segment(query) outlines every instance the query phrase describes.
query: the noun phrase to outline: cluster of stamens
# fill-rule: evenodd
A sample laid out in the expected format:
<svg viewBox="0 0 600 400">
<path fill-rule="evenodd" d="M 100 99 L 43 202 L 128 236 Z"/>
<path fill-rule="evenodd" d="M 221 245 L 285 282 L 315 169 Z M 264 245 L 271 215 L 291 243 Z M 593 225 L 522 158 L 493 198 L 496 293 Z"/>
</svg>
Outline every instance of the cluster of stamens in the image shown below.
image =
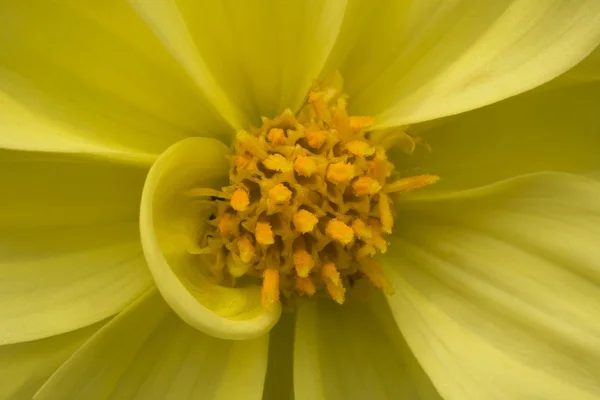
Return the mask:
<svg viewBox="0 0 600 400">
<path fill-rule="evenodd" d="M 365 276 L 376 287 L 391 293 L 391 288 L 374 256 L 387 250 L 385 235 L 392 233 L 393 215 L 390 193 L 413 190 L 437 182 L 438 176 L 423 175 L 393 179 L 394 167 L 387 158 L 384 146 L 371 140 L 368 130 L 374 121 L 371 117 L 349 116 L 346 107 L 346 98 L 340 94 L 340 88 L 315 88 L 309 95 L 307 103 L 296 116 L 288 109 L 275 119 L 264 118 L 260 128 L 237 132 L 229 175 L 230 183 L 216 198 L 216 216 L 209 222 L 213 229 L 205 232 L 201 245 L 216 257 L 209 270 L 213 279 L 220 284 L 233 284 L 245 275 L 262 279 L 262 304 L 271 308 L 280 298 L 292 301 L 297 295 L 310 296 L 325 292 L 337 303 L 344 303 L 347 288 Z"/>
</svg>

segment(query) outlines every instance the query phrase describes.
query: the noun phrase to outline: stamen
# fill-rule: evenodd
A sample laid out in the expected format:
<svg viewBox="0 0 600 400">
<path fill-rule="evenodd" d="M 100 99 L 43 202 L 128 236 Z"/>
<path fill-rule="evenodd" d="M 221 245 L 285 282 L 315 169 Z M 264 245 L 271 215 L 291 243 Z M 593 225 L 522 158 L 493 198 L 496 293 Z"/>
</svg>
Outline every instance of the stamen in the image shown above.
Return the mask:
<svg viewBox="0 0 600 400">
<path fill-rule="evenodd" d="M 374 122 L 374 118 L 373 117 L 365 116 L 351 116 L 349 119 L 350 126 L 353 130 L 358 131 L 366 128 L 371 126 Z"/>
<path fill-rule="evenodd" d="M 383 289 L 386 294 L 391 295 L 394 293 L 393 287 L 390 284 L 385 277 L 383 270 L 381 266 L 378 262 L 371 258 L 365 260 L 360 263 L 360 268 L 363 273 L 368 277 L 371 282 L 376 288 Z"/>
<path fill-rule="evenodd" d="M 276 145 L 280 145 L 285 144 L 287 139 L 283 130 L 284 129 L 276 128 L 272 128 L 267 135 L 267 139 L 272 143 Z"/>
<path fill-rule="evenodd" d="M 368 239 L 372 238 L 373 233 L 369 227 L 360 219 L 355 219 L 352 225 L 352 228 L 357 237 L 361 239 Z"/>
<path fill-rule="evenodd" d="M 293 260 L 294 266 L 299 277 L 308 277 L 309 273 L 315 267 L 315 262 L 312 257 L 307 251 L 303 249 L 298 249 L 300 250 L 295 251 L 293 255 Z"/>
<path fill-rule="evenodd" d="M 358 178 L 353 184 L 354 193 L 358 196 L 362 196 L 371 195 L 378 193 L 381 189 L 381 185 L 377 181 L 372 178 L 367 176 L 363 176 Z"/>
<path fill-rule="evenodd" d="M 269 268 L 264 271 L 262 288 L 261 297 L 261 301 L 264 307 L 268 309 L 272 309 L 279 299 L 280 292 L 279 291 L 279 271 L 274 268 Z"/>
<path fill-rule="evenodd" d="M 262 163 L 265 167 L 271 171 L 288 172 L 292 170 L 292 164 L 282 155 L 277 153 L 269 155 Z"/>
<path fill-rule="evenodd" d="M 311 92 L 309 95 L 309 102 L 312 106 L 317 118 L 322 120 L 329 124 L 332 122 L 332 118 L 326 103 L 325 102 L 322 92 Z"/>
<path fill-rule="evenodd" d="M 310 297 L 316 293 L 316 289 L 315 285 L 313 281 L 310 277 L 303 277 L 297 276 L 295 280 L 296 285 L 296 289 Z"/>
<path fill-rule="evenodd" d="M 250 263 L 256 255 L 256 251 L 251 241 L 247 237 L 243 237 L 237 241 L 237 245 L 239 253 L 240 259 L 245 263 Z"/>
<path fill-rule="evenodd" d="M 303 233 L 308 233 L 313 231 L 314 227 L 318 222 L 318 220 L 316 216 L 310 212 L 306 210 L 300 210 L 294 214 L 293 219 L 294 227 L 296 231 Z"/>
<path fill-rule="evenodd" d="M 326 234 L 331 238 L 339 242 L 344 245 L 346 245 L 352 242 L 354 238 L 354 233 L 352 229 L 341 221 L 336 219 L 332 219 L 327 225 L 326 230 Z"/>
<path fill-rule="evenodd" d="M 248 207 L 250 203 L 249 195 L 248 190 L 244 187 L 240 186 L 234 191 L 231 197 L 230 204 L 233 209 L 237 211 L 245 211 Z"/>
<path fill-rule="evenodd" d="M 341 185 L 349 183 L 355 176 L 354 167 L 353 165 L 349 163 L 338 162 L 329 165 L 326 176 L 329 181 L 337 185 Z"/>
<path fill-rule="evenodd" d="M 307 156 L 298 156 L 294 163 L 294 169 L 300 176 L 309 177 L 316 171 L 316 164 L 314 160 Z"/>
<path fill-rule="evenodd" d="M 435 183 L 439 181 L 439 176 L 434 175 L 424 174 L 400 179 L 385 186 L 384 191 L 388 193 L 395 192 L 407 192 L 416 190 Z"/>
<path fill-rule="evenodd" d="M 349 142 L 346 146 L 349 152 L 357 156 L 363 157 L 368 156 L 372 156 L 375 152 L 375 148 L 363 141 L 356 140 Z"/>
<path fill-rule="evenodd" d="M 264 246 L 272 245 L 275 241 L 273 232 L 270 223 L 266 222 L 257 222 L 255 230 L 255 235 L 256 241 L 260 244 Z"/>
<path fill-rule="evenodd" d="M 326 263 L 323 267 L 321 273 L 322 277 L 326 284 L 327 289 L 331 297 L 335 301 L 339 304 L 343 304 L 345 300 L 345 289 L 341 280 L 339 272 L 336 268 L 335 264 L 331 263 Z"/>
<path fill-rule="evenodd" d="M 306 133 L 307 144 L 312 148 L 317 150 L 321 148 L 325 142 L 326 138 L 326 132 L 325 132 L 321 130 L 318 130 L 314 131 L 310 131 Z"/>
<path fill-rule="evenodd" d="M 218 226 L 218 228 L 219 232 L 223 235 L 228 235 L 234 232 L 235 226 L 236 223 L 235 218 L 232 214 L 228 213 L 224 213 L 224 215 L 223 213 L 219 219 Z"/>
<path fill-rule="evenodd" d="M 281 205 L 285 204 L 289 204 L 292 196 L 292 192 L 283 184 L 278 184 L 269 190 L 269 200 L 272 204 Z"/>
</svg>

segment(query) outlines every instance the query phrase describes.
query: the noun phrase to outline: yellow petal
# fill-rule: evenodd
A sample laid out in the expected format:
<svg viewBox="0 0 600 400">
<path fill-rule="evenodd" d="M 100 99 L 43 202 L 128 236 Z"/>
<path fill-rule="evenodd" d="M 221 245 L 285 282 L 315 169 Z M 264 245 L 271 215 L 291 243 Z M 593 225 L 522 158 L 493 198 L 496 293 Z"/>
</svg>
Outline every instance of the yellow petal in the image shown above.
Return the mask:
<svg viewBox="0 0 600 400">
<path fill-rule="evenodd" d="M 0 147 L 47 151 L 96 153 L 111 156 L 146 160 L 151 154 L 158 154 L 172 143 L 187 136 L 201 133 L 206 137 L 225 133 L 222 121 L 211 109 L 207 99 L 193 89 L 193 85 L 182 69 L 162 47 L 161 43 L 139 17 L 124 2 L 83 2 L 71 0 L 50 3 L 31 0 L 7 0 L 0 5 L 0 36 L 11 40 L 3 40 L 0 61 Z"/>
<path fill-rule="evenodd" d="M 442 178 L 435 189 L 474 187 L 518 175 L 537 171 L 552 170 L 572 172 L 581 172 L 600 168 L 598 153 L 600 149 L 600 136 L 598 132 L 600 124 L 600 81 L 545 90 L 544 86 L 538 89 L 487 107 L 421 126 L 417 125 L 413 129 L 432 147 L 432 152 L 418 151 L 414 154 L 411 161 Z"/>
<path fill-rule="evenodd" d="M 229 151 L 222 143 L 212 139 L 198 138 L 188 138 L 172 146 L 158 158 L 148 175 L 142 196 L 140 225 L 143 249 L 151 272 L 158 287 L 168 304 L 184 321 L 203 332 L 220 338 L 243 339 L 258 337 L 269 331 L 278 319 L 281 311 L 279 304 L 270 311 L 265 310 L 261 305 L 259 285 L 255 284 L 237 288 L 231 288 L 211 283 L 206 276 L 211 258 L 192 257 L 186 250 L 198 242 L 200 228 L 207 222 L 213 202 L 199 201 L 184 195 L 192 187 L 206 187 L 218 189 L 227 183 L 228 164 L 226 157 Z"/>
<path fill-rule="evenodd" d="M 2 251 L 0 257 L 0 344 L 28 341 L 67 332 L 96 322 L 118 312 L 150 284 L 151 280 L 143 258 L 137 225 L 138 202 L 145 171 L 131 165 L 107 164 L 99 161 L 63 155 L 39 154 L 1 150 L 0 155 L 0 244 Z"/>
<path fill-rule="evenodd" d="M 250 341 L 228 341 L 216 339 L 201 333 L 181 321 L 169 308 L 154 288 L 100 330 L 67 361 L 44 385 L 36 395 L 35 400 L 95 399 L 197 399 L 218 400 L 241 399 L 260 399 L 267 365 L 268 335 Z"/>
<path fill-rule="evenodd" d="M 600 248 L 597 241 L 600 236 L 600 182 L 569 174 L 545 173 L 524 176 L 494 185 L 425 202 L 407 204 L 402 217 L 407 230 L 394 239 L 384 260 L 384 265 L 397 293 L 388 300 L 398 324 L 419 361 L 444 399 L 537 398 L 549 399 L 597 399 L 600 395 L 600 319 Z"/>
<path fill-rule="evenodd" d="M 263 1 L 257 2 L 225 2 L 186 0 L 172 0 L 161 2 L 137 0 L 131 0 L 135 7 L 199 86 L 213 101 L 232 125 L 238 128 L 245 128 L 249 122 L 259 122 L 258 117 L 277 115 L 287 108 L 294 110 L 301 105 L 312 83 L 318 76 L 337 36 L 343 18 L 346 1 L 297 0 L 282 2 Z"/>
<path fill-rule="evenodd" d="M 346 88 L 352 100 L 350 107 L 361 114 L 375 116 L 378 126 L 398 126 L 437 118 L 477 108 L 529 90 L 550 80 L 577 64 L 597 46 L 600 40 L 600 3 L 595 0 L 570 1 L 566 0 L 533 1 L 527 0 L 499 0 L 492 3 L 467 0 L 433 0 L 416 2 L 404 0 L 391 2 L 373 7 L 370 3 L 358 4 L 348 16 L 333 57 L 343 60 L 341 70 L 347 83 Z"/>
<path fill-rule="evenodd" d="M 104 324 L 100 323 L 85 328 L 44 339 L 31 342 L 0 346 L 0 376 L 2 376 L 2 383 L 0 387 L 0 398 L 19 400 L 32 399 L 34 395 L 41 386 L 91 335 Z"/>
<path fill-rule="evenodd" d="M 280 319 L 270 333 L 268 357 L 268 366 L 265 379 L 264 391 L 262 400 L 294 400 L 293 375 L 293 360 L 295 313 L 283 313 Z"/>
<path fill-rule="evenodd" d="M 342 307 L 332 302 L 306 302 L 299 308 L 296 325 L 294 356 L 294 384 L 295 400 L 319 399 L 336 400 L 382 399 L 431 400 L 441 400 L 431 383 L 416 362 L 395 324 L 388 308 L 383 299 L 373 299 L 372 303 L 347 303 Z"/>
</svg>

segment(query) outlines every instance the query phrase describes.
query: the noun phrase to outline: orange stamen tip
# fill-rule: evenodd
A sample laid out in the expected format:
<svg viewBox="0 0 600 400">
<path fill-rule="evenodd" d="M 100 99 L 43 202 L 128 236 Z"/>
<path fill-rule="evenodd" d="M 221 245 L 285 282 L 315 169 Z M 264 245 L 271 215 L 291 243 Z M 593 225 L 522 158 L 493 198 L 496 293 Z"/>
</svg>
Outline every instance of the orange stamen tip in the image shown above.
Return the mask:
<svg viewBox="0 0 600 400">
<path fill-rule="evenodd" d="M 326 263 L 322 268 L 321 274 L 326 284 L 327 289 L 331 297 L 335 301 L 339 304 L 343 304 L 345 300 L 345 289 L 341 280 L 339 272 L 333 263 Z"/>
<path fill-rule="evenodd" d="M 325 142 L 326 138 L 326 132 L 319 130 L 315 131 L 310 131 L 306 133 L 306 138 L 308 146 L 312 148 L 317 150 L 321 148 Z"/>
<path fill-rule="evenodd" d="M 384 191 L 389 192 L 407 192 L 419 189 L 429 185 L 435 184 L 440 178 L 436 175 L 425 174 L 421 175 L 410 177 L 400 179 L 385 186 Z"/>
<path fill-rule="evenodd" d="M 349 152 L 357 156 L 363 157 L 368 156 L 375 154 L 375 148 L 371 146 L 367 143 L 363 141 L 359 140 L 354 140 L 346 144 L 346 148 L 347 148 Z"/>
<path fill-rule="evenodd" d="M 269 268 L 264 271 L 263 278 L 262 288 L 261 293 L 261 301 L 263 306 L 268 309 L 271 310 L 279 300 L 279 271 L 275 269 Z"/>
<path fill-rule="evenodd" d="M 307 156 L 301 156 L 303 155 L 297 157 L 294 163 L 294 169 L 300 176 L 309 177 L 314 173 L 316 169 L 316 165 L 315 161 L 311 158 Z"/>
<path fill-rule="evenodd" d="M 256 255 L 256 250 L 253 245 L 251 241 L 246 237 L 242 237 L 242 238 L 238 240 L 237 245 L 239 253 L 240 259 L 245 263 L 250 263 Z"/>
<path fill-rule="evenodd" d="M 296 231 L 303 233 L 308 233 L 313 231 L 314 227 L 318 222 L 318 220 L 316 216 L 310 212 L 306 210 L 300 210 L 294 214 L 293 219 L 294 226 Z"/>
<path fill-rule="evenodd" d="M 218 225 L 218 229 L 221 234 L 226 235 L 233 232 L 235 221 L 233 215 L 229 213 L 225 213 L 219 218 Z"/>
<path fill-rule="evenodd" d="M 275 154 L 270 154 L 266 159 L 262 161 L 262 164 L 268 169 L 272 171 L 284 172 L 288 172 L 292 170 L 292 164 L 282 155 L 277 153 Z"/>
<path fill-rule="evenodd" d="M 274 242 L 274 235 L 271 226 L 268 222 L 257 222 L 255 230 L 255 235 L 256 241 L 260 244 L 264 246 L 272 245 Z"/>
<path fill-rule="evenodd" d="M 326 229 L 326 233 L 328 237 L 337 241 L 344 245 L 346 245 L 352 242 L 354 238 L 354 233 L 353 229 L 341 221 L 337 219 L 332 219 L 327 225 Z"/>
<path fill-rule="evenodd" d="M 354 130 L 361 130 L 371 126 L 374 124 L 374 118 L 369 116 L 350 116 L 349 121 L 350 127 Z"/>
<path fill-rule="evenodd" d="M 268 195 L 271 203 L 281 205 L 285 204 L 289 204 L 292 196 L 292 192 L 285 185 L 281 184 L 277 184 L 269 190 Z"/>
<path fill-rule="evenodd" d="M 249 194 L 247 189 L 243 187 L 238 187 L 234 191 L 230 200 L 230 204 L 233 209 L 237 211 L 245 211 L 248 207 L 250 203 Z"/>
<path fill-rule="evenodd" d="M 391 209 L 391 205 L 389 197 L 381 192 L 378 205 L 380 217 L 382 228 L 385 233 L 391 234 L 393 225 L 393 217 Z"/>
<path fill-rule="evenodd" d="M 381 184 L 377 181 L 370 177 L 366 176 L 362 176 L 357 179 L 353 184 L 354 193 L 358 196 L 362 196 L 371 195 L 378 193 L 381 189 Z"/>
<path fill-rule="evenodd" d="M 234 165 L 238 170 L 242 170 L 248 165 L 251 160 L 251 155 L 247 154 L 249 153 L 245 153 L 242 155 L 236 156 L 234 159 Z"/>
<path fill-rule="evenodd" d="M 286 136 L 283 130 L 284 129 L 276 128 L 271 128 L 268 133 L 267 135 L 267 139 L 272 143 L 276 145 L 278 145 L 285 144 L 287 140 Z"/>
<path fill-rule="evenodd" d="M 349 182 L 355 177 L 355 173 L 354 166 L 349 163 L 338 162 L 330 164 L 327 170 L 326 176 L 329 181 L 337 185 L 347 184 Z"/>
<path fill-rule="evenodd" d="M 311 255 L 305 250 L 296 250 L 293 255 L 293 261 L 296 272 L 299 277 L 308 277 L 309 273 L 315 267 L 315 262 Z"/>
<path fill-rule="evenodd" d="M 356 259 L 361 260 L 368 257 L 372 257 L 376 255 L 377 251 L 374 246 L 373 246 L 369 244 L 365 244 L 356 251 Z"/>
<path fill-rule="evenodd" d="M 354 230 L 355 235 L 361 239 L 370 239 L 373 235 L 372 231 L 371 230 L 362 220 L 357 218 L 353 221 L 352 226 L 353 232 Z"/>
<path fill-rule="evenodd" d="M 313 281 L 310 277 L 303 277 L 297 276 L 295 280 L 296 285 L 296 289 L 310 297 L 316 293 L 316 289 L 315 285 Z"/>
</svg>

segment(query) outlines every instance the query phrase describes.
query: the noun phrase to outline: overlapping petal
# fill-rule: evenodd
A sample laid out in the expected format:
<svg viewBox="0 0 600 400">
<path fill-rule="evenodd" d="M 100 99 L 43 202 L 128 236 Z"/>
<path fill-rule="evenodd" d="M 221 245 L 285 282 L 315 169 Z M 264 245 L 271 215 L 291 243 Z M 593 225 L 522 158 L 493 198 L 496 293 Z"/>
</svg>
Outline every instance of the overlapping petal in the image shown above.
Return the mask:
<svg viewBox="0 0 600 400">
<path fill-rule="evenodd" d="M 0 4 L 0 106 L 0 147 L 29 150 L 93 153 L 148 162 L 172 143 L 190 135 L 216 136 L 229 134 L 224 123 L 204 96 L 197 91 L 181 67 L 171 57 L 143 21 L 123 1 L 84 2 L 73 0 L 58 1 L 8 0 Z"/>
<path fill-rule="evenodd" d="M 440 400 L 439 396 L 409 350 L 390 313 L 383 299 L 372 299 L 374 304 L 346 304 L 342 307 L 330 301 L 306 302 L 299 308 L 296 324 L 294 356 L 294 382 L 295 400 L 319 399 L 335 400 L 340 399 L 373 399 Z"/>
<path fill-rule="evenodd" d="M 0 198 L 0 344 L 38 339 L 69 331 L 97 322 L 119 311 L 147 287 L 151 282 L 143 257 L 136 220 L 141 189 L 145 173 L 144 169 L 131 165 L 107 164 L 101 161 L 72 156 L 61 156 L 2 150 L 0 154 L 0 184 L 2 191 Z"/>
<path fill-rule="evenodd" d="M 488 2 L 478 2 L 467 0 L 427 0 L 423 1 L 384 1 L 374 6 L 370 3 L 357 1 L 351 4 L 340 38 L 329 63 L 331 69 L 340 65 L 352 100 L 350 105 L 354 112 L 376 116 L 380 126 L 404 125 L 458 113 L 486 105 L 523 92 L 546 82 L 564 72 L 586 57 L 600 42 L 600 3 L 594 0 L 580 1 L 558 0 L 547 1 L 507 0 Z"/>
<path fill-rule="evenodd" d="M 172 146 L 160 156 L 149 173 L 143 190 L 140 220 L 142 243 L 149 268 L 160 291 L 171 308 L 185 321 L 201 331 L 216 337 L 228 339 L 246 339 L 258 337 L 268 332 L 278 320 L 281 310 L 279 305 L 270 311 L 261 306 L 260 285 L 254 284 L 232 288 L 216 284 L 209 277 L 210 264 L 214 262 L 213 258 L 195 254 L 201 235 L 214 208 L 214 203 L 208 199 L 193 198 L 185 193 L 194 188 L 209 188 L 217 190 L 227 183 L 229 149 L 218 140 L 202 138 L 188 138 Z"/>
<path fill-rule="evenodd" d="M 416 125 L 413 131 L 421 136 L 433 149 L 430 153 L 420 146 L 410 160 L 412 165 L 442 177 L 436 189 L 454 189 L 480 186 L 521 174 L 547 170 L 574 172 L 583 172 L 600 169 L 600 113 L 600 81 L 559 86 L 547 89 L 543 87 L 487 107 L 426 124 Z"/>
<path fill-rule="evenodd" d="M 223 341 L 203 334 L 184 323 L 171 311 L 156 290 L 152 289 L 98 332 L 83 346 L 49 379 L 35 396 L 36 400 L 83 398 L 91 400 L 112 399 L 175 399 L 179 400 L 206 399 L 261 399 L 267 363 L 268 335 L 249 341 Z"/>
<path fill-rule="evenodd" d="M 397 293 L 388 299 L 398 324 L 419 361 L 445 399 L 518 398 L 567 399 L 597 399 L 600 393 L 600 323 L 597 317 L 600 313 L 600 202 L 600 182 L 583 177 L 556 173 L 540 173 L 516 178 L 487 187 L 444 197 L 403 204 L 400 217 L 403 222 L 384 262 Z"/>
<path fill-rule="evenodd" d="M 58 368 L 65 361 L 97 330 L 102 326 L 102 322 L 88 327 L 64 334 L 31 342 L 0 346 L 0 376 L 2 376 L 2 383 L 0 387 L 0 398 L 14 400 L 30 400 L 41 386 Z"/>
<path fill-rule="evenodd" d="M 257 123 L 260 116 L 272 117 L 280 114 L 285 108 L 298 109 L 312 83 L 318 76 L 338 34 L 345 12 L 346 1 L 256 1 L 252 2 L 222 1 L 171 0 L 160 2 L 137 0 L 129 0 L 154 30 L 196 83 L 217 106 L 228 121 L 236 128 L 246 128 L 249 123 Z"/>
</svg>

